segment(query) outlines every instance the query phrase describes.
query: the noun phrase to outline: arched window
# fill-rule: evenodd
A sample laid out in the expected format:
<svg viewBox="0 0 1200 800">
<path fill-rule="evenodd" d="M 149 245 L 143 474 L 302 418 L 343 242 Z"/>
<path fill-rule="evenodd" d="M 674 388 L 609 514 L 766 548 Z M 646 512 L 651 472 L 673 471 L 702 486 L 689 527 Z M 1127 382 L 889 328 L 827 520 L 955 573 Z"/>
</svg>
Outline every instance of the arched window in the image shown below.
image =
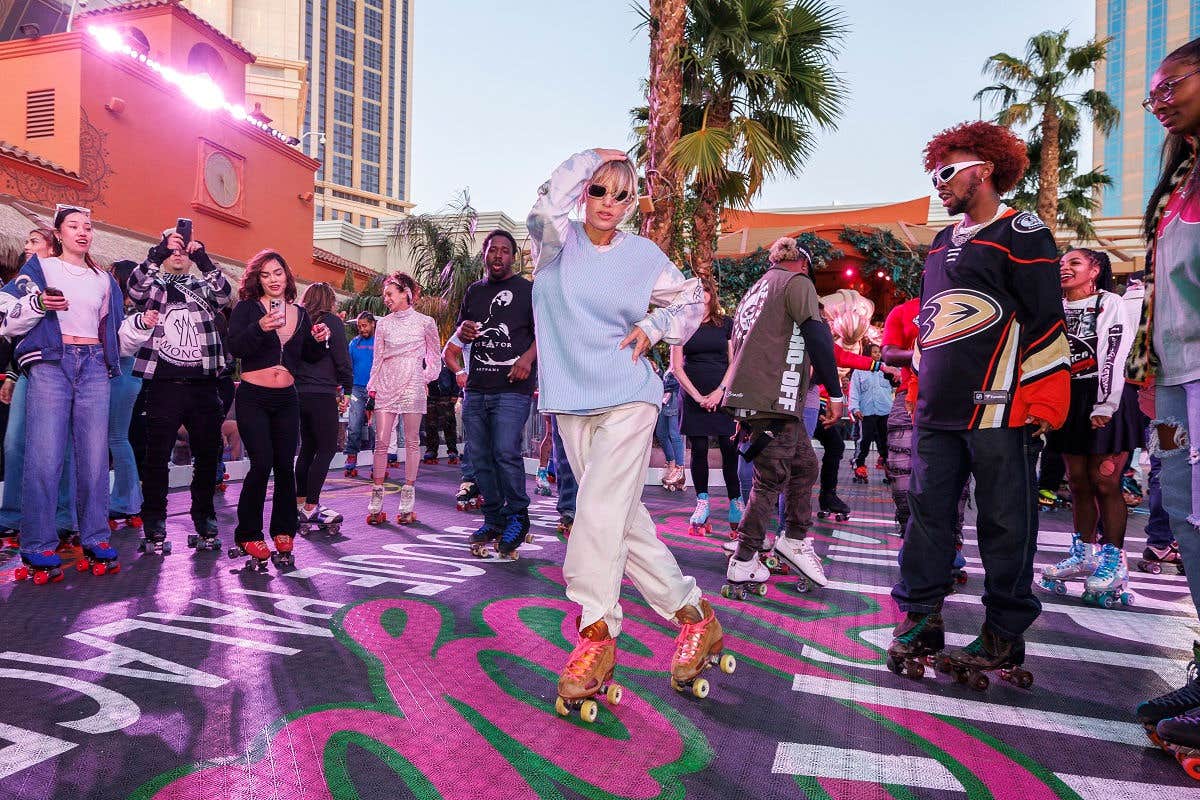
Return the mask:
<svg viewBox="0 0 1200 800">
<path fill-rule="evenodd" d="M 122 29 L 127 41 L 132 48 L 143 55 L 149 55 L 150 51 L 150 44 L 147 36 L 138 27 L 128 26 Z"/>
<path fill-rule="evenodd" d="M 207 74 L 217 85 L 222 85 L 226 77 L 226 67 L 218 52 L 212 47 L 205 43 L 198 43 L 191 48 L 188 55 L 188 72 L 194 74 Z"/>
</svg>

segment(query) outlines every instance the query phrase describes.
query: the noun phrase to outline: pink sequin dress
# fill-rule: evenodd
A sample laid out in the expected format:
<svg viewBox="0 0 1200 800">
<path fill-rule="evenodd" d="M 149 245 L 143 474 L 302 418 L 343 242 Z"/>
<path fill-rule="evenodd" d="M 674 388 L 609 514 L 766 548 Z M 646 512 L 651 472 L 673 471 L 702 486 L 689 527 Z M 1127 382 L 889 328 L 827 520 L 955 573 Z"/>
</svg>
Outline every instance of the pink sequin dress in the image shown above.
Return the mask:
<svg viewBox="0 0 1200 800">
<path fill-rule="evenodd" d="M 394 413 L 425 413 L 427 409 L 427 384 L 438 377 L 441 369 L 441 346 L 437 328 L 433 318 L 411 309 L 394 312 L 378 320 L 375 335 L 374 358 L 367 388 L 375 393 L 375 410 Z"/>
</svg>

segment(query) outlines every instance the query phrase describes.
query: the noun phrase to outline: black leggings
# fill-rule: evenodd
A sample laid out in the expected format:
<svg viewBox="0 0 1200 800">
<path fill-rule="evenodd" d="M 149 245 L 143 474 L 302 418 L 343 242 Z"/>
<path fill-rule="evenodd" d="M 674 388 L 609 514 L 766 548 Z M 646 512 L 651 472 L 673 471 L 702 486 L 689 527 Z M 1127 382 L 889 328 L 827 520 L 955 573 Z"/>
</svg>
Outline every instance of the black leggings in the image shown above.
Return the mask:
<svg viewBox="0 0 1200 800">
<path fill-rule="evenodd" d="M 296 463 L 297 495 L 304 495 L 308 505 L 317 505 L 330 464 L 337 449 L 339 418 L 336 394 L 300 393 L 300 448 Z"/>
<path fill-rule="evenodd" d="M 689 436 L 688 441 L 691 452 L 690 472 L 696 493 L 708 493 L 709 473 L 708 457 L 709 437 Z M 740 485 L 737 472 L 738 454 L 735 443 L 727 436 L 716 437 L 721 456 L 722 471 L 727 493 L 731 500 L 740 497 Z"/>
<path fill-rule="evenodd" d="M 841 426 L 836 424 L 828 427 L 819 422 L 814 433 L 814 438 L 823 445 L 823 452 L 820 471 L 820 495 L 825 496 L 836 493 L 838 482 L 838 472 L 840 463 L 845 451 L 845 442 L 842 436 Z"/>
<path fill-rule="evenodd" d="M 238 502 L 238 521 L 234 541 L 241 542 L 263 539 L 262 527 L 268 479 L 274 469 L 274 487 L 270 528 L 271 535 L 295 535 L 298 526 L 294 464 L 299 430 L 300 404 L 295 387 L 267 388 L 241 381 L 235 393 L 239 431 L 250 463 Z"/>
</svg>

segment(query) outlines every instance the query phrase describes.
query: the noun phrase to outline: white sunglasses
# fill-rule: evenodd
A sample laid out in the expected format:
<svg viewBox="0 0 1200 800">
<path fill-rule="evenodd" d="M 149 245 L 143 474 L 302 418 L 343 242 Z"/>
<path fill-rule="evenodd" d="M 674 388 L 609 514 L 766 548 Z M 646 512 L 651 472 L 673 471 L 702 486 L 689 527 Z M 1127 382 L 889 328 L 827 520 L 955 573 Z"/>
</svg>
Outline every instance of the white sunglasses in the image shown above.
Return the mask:
<svg viewBox="0 0 1200 800">
<path fill-rule="evenodd" d="M 960 172 L 968 168 L 973 166 L 985 164 L 989 162 L 979 160 L 956 162 L 945 166 L 933 173 L 932 177 L 932 181 L 935 188 L 939 187 L 949 182 Z"/>
</svg>

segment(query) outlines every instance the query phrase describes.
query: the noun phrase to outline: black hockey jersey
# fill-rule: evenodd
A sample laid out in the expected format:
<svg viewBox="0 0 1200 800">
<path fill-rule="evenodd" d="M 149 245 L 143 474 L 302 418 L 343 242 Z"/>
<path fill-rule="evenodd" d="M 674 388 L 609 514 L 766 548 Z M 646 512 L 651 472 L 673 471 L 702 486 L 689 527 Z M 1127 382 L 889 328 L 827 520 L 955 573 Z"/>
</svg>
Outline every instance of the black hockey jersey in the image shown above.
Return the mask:
<svg viewBox="0 0 1200 800">
<path fill-rule="evenodd" d="M 1051 233 L 1035 214 L 1009 210 L 960 246 L 952 242 L 953 225 L 937 234 L 926 260 L 922 284 L 917 351 L 913 359 L 920 386 L 914 421 L 920 428 L 958 430 L 1022 426 L 1030 415 L 1049 421 L 1054 428 L 1063 425 L 1069 405 L 1069 350 L 1065 334 L 1057 249 Z"/>
</svg>

